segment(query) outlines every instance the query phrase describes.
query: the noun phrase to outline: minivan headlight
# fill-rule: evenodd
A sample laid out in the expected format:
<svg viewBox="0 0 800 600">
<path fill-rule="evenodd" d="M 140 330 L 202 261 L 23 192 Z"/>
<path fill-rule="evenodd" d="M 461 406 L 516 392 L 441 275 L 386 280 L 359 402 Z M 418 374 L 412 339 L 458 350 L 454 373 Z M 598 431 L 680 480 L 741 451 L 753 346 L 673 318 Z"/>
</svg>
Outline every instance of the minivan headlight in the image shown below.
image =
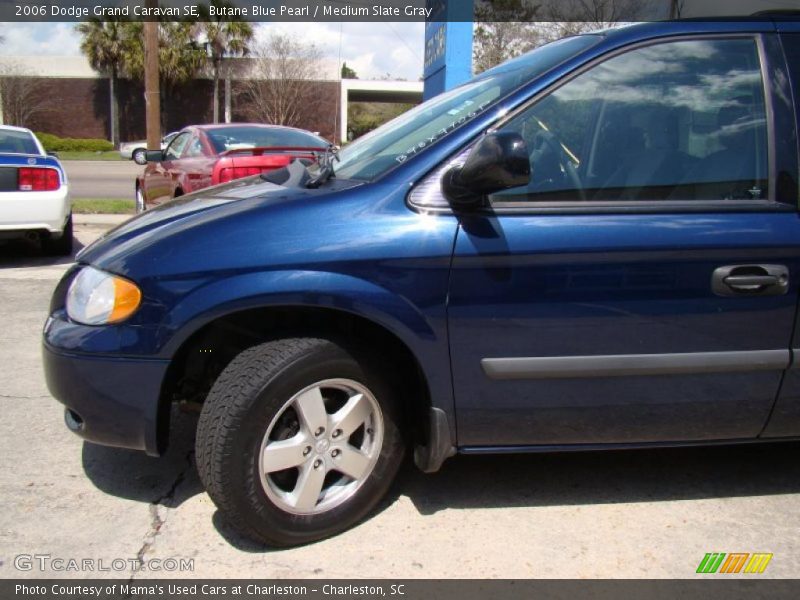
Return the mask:
<svg viewBox="0 0 800 600">
<path fill-rule="evenodd" d="M 66 309 L 68 316 L 74 321 L 88 325 L 100 325 L 120 322 L 131 316 L 137 309 L 141 302 L 141 291 L 135 284 L 128 280 L 97 269 L 93 267 L 87 266 L 82 269 L 71 283 L 67 294 Z"/>
</svg>

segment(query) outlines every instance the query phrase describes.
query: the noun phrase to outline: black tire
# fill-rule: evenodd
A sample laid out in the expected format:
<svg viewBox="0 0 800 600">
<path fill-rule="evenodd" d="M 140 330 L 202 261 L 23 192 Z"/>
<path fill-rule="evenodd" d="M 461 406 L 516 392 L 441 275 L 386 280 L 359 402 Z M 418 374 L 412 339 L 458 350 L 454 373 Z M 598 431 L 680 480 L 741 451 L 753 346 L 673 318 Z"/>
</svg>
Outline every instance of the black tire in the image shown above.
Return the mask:
<svg viewBox="0 0 800 600">
<path fill-rule="evenodd" d="M 72 254 L 73 248 L 73 223 L 72 214 L 70 214 L 63 230 L 59 237 L 44 237 L 42 240 L 42 248 L 45 254 L 52 256 L 68 256 Z"/>
<path fill-rule="evenodd" d="M 242 352 L 223 371 L 213 386 L 203 407 L 198 426 L 196 444 L 196 461 L 200 477 L 213 501 L 236 530 L 251 539 L 274 546 L 285 547 L 303 544 L 333 535 L 351 527 L 367 515 L 388 491 L 404 455 L 404 445 L 399 428 L 398 406 L 387 380 L 368 356 L 347 350 L 333 341 L 314 338 L 295 338 L 268 342 Z M 270 424 L 288 400 L 307 387 L 321 380 L 346 378 L 364 385 L 377 400 L 383 420 L 383 441 L 373 468 L 353 494 L 343 503 L 318 514 L 293 514 L 284 510 L 269 498 L 262 485 L 258 459 L 262 441 Z"/>
<path fill-rule="evenodd" d="M 140 186 L 137 184 L 135 188 L 135 207 L 136 215 L 146 211 L 147 209 L 146 201 L 144 197 L 144 193 Z"/>
<path fill-rule="evenodd" d="M 141 148 L 133 151 L 131 157 L 134 162 L 139 165 L 145 165 L 147 161 L 145 160 L 146 149 Z"/>
</svg>

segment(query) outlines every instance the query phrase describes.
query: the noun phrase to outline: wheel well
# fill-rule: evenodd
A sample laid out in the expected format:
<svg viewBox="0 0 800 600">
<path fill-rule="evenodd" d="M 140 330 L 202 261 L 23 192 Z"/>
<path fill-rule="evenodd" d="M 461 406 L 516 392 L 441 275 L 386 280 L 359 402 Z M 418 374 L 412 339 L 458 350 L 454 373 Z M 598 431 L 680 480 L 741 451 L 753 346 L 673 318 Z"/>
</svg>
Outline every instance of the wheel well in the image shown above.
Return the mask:
<svg viewBox="0 0 800 600">
<path fill-rule="evenodd" d="M 427 381 L 416 358 L 404 342 L 384 327 L 357 315 L 330 309 L 298 307 L 272 307 L 246 310 L 227 315 L 207 324 L 185 341 L 171 361 L 162 390 L 159 415 L 159 442 L 164 445 L 168 434 L 170 407 L 174 401 L 194 405 L 202 404 L 216 379 L 233 358 L 246 349 L 266 341 L 290 337 L 308 336 L 329 338 L 352 350 L 363 352 L 368 349 L 372 356 L 379 356 L 385 366 L 384 373 L 391 378 L 391 386 L 400 392 L 405 431 L 411 444 L 424 445 L 428 442 L 428 415 L 431 403 Z"/>
</svg>

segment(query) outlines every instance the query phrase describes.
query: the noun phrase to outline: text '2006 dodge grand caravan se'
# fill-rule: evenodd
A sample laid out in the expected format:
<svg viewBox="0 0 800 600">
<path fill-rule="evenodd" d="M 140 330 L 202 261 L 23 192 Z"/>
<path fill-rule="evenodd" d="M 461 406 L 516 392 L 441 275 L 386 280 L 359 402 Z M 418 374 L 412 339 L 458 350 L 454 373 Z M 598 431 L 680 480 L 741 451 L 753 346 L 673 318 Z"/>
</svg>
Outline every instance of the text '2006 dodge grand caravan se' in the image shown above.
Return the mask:
<svg viewBox="0 0 800 600">
<path fill-rule="evenodd" d="M 203 403 L 196 440 L 196 464 L 210 497 L 243 534 L 274 545 L 300 544 L 342 531 L 366 515 L 389 487 L 407 447 L 422 470 L 434 471 L 453 453 L 489 453 L 777 440 L 800 438 L 800 337 L 794 336 L 800 277 L 797 111 L 800 94 L 800 23 L 766 18 L 749 22 L 680 22 L 645 24 L 561 40 L 499 66 L 417 107 L 340 152 L 331 149 L 310 168 L 296 161 L 287 168 L 187 195 L 133 218 L 84 250 L 55 291 L 44 333 L 44 358 L 49 388 L 65 406 L 68 427 L 93 442 L 161 453 L 168 437 L 170 404 L 178 399 Z"/>
</svg>

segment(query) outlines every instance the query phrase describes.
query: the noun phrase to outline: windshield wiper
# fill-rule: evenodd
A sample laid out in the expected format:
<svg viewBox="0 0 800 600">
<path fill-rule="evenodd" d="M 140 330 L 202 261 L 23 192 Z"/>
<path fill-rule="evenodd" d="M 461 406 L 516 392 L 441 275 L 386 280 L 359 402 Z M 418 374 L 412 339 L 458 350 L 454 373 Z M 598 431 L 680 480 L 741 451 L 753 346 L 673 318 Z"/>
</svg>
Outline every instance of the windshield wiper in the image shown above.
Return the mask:
<svg viewBox="0 0 800 600">
<path fill-rule="evenodd" d="M 318 159 L 318 167 L 317 174 L 310 179 L 306 184 L 306 188 L 318 188 L 332 177 L 335 177 L 333 164 L 334 160 L 339 161 L 339 147 L 331 143 L 325 150 L 323 154 Z"/>
</svg>

